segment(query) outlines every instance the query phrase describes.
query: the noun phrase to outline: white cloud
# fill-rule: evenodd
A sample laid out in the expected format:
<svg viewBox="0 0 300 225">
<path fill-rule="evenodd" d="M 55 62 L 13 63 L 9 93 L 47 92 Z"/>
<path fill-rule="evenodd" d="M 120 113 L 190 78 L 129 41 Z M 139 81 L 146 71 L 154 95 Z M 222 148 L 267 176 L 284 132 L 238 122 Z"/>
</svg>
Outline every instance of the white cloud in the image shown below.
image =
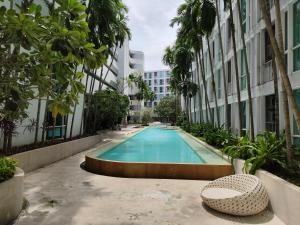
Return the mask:
<svg viewBox="0 0 300 225">
<path fill-rule="evenodd" d="M 177 7 L 184 1 L 182 0 L 123 0 L 129 9 L 129 26 L 131 30 L 132 34 L 132 39 L 130 43 L 130 48 L 143 51 L 145 54 L 145 70 L 151 70 L 162 69 L 167 68 L 161 63 L 164 50 L 166 47 L 174 42 L 176 37 L 176 29 L 169 27 L 170 21 L 176 14 Z"/>
</svg>

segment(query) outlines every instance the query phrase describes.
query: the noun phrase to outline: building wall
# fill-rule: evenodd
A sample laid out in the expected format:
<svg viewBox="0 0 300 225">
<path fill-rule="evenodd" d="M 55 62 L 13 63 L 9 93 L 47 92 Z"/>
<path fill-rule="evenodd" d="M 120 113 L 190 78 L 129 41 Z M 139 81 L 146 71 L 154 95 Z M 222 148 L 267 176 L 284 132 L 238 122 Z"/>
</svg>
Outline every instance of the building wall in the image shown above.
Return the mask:
<svg viewBox="0 0 300 225">
<path fill-rule="evenodd" d="M 147 109 L 154 109 L 155 106 L 159 103 L 161 98 L 172 95 L 170 87 L 170 71 L 168 70 L 155 70 L 153 71 L 146 71 L 144 74 L 144 79 L 155 94 L 155 100 L 153 101 L 149 101 L 144 103 L 144 107 Z"/>
<path fill-rule="evenodd" d="M 272 66 L 272 61 L 268 60 L 265 24 L 261 18 L 258 0 L 244 1 L 246 6 L 246 14 L 245 21 L 246 31 L 245 35 L 250 75 L 254 117 L 254 129 L 256 134 L 263 132 L 271 124 L 267 121 L 272 121 L 273 113 L 266 115 L 268 96 L 274 95 L 274 86 Z M 281 12 L 284 37 L 287 44 L 285 52 L 286 52 L 288 65 L 287 70 L 293 89 L 296 90 L 300 88 L 300 72 L 299 68 L 294 68 L 295 65 L 299 65 L 300 55 L 300 42 L 294 43 L 294 39 L 300 36 L 299 20 L 300 12 L 300 0 L 281 0 Z M 223 1 L 219 0 L 221 15 L 221 26 L 222 40 L 225 57 L 226 82 L 228 89 L 228 100 L 231 105 L 231 113 L 230 117 L 232 130 L 237 131 L 239 122 L 238 117 L 238 110 L 234 60 L 233 55 L 232 40 L 229 34 L 229 12 L 224 10 Z M 219 108 L 222 125 L 225 120 L 223 74 L 218 32 L 217 23 L 211 35 L 210 43 L 214 57 L 213 62 L 214 66 L 216 89 L 220 93 L 217 100 Z M 246 125 L 245 129 L 249 129 L 249 105 L 246 86 L 245 67 L 242 58 L 242 51 L 241 31 L 239 26 L 236 2 L 234 0 L 233 4 L 234 22 L 236 31 L 236 35 L 238 58 L 239 82 L 241 89 L 241 101 L 246 103 Z M 211 109 L 213 107 L 216 119 L 216 112 L 212 89 L 212 82 L 211 71 L 208 59 L 208 54 L 207 43 L 204 43 L 204 60 L 208 90 Z M 205 112 L 207 111 L 205 106 L 203 82 L 200 77 L 200 88 L 202 96 L 202 107 L 199 106 L 199 99 L 195 98 L 195 111 L 193 98 L 191 109 L 198 121 L 200 121 L 200 108 L 204 113 L 204 120 L 206 120 Z M 282 99 L 281 79 L 279 77 L 280 126 L 280 130 L 284 129 L 284 125 Z M 272 6 L 271 13 L 272 20 L 275 24 L 275 10 Z M 290 110 L 292 129 L 293 131 L 295 127 L 291 110 Z M 194 73 L 198 74 L 195 67 L 194 65 Z M 300 94 L 296 99 L 300 102 Z M 268 108 L 275 105 L 270 103 Z M 218 79 L 218 73 L 220 73 L 220 79 Z M 280 76 L 279 71 L 276 72 Z"/>
</svg>

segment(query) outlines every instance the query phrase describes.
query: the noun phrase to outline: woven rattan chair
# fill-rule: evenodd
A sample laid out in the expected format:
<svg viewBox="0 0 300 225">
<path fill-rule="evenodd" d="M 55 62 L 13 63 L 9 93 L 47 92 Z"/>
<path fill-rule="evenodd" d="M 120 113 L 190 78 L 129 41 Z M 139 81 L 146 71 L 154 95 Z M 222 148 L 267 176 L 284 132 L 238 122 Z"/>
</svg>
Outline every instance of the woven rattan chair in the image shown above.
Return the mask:
<svg viewBox="0 0 300 225">
<path fill-rule="evenodd" d="M 214 209 L 221 212 L 228 214 L 242 216 L 246 216 L 258 214 L 266 208 L 268 204 L 269 199 L 266 191 L 261 182 L 257 177 L 252 175 L 241 174 L 239 175 L 234 175 L 221 178 L 211 182 L 203 188 L 201 192 L 201 196 L 205 204 Z"/>
</svg>

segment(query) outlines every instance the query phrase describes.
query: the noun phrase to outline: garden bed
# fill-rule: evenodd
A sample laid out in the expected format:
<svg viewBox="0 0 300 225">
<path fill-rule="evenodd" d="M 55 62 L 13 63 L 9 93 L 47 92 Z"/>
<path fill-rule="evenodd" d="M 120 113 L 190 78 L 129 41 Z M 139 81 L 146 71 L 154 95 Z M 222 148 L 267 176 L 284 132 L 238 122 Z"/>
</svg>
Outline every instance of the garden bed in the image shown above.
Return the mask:
<svg viewBox="0 0 300 225">
<path fill-rule="evenodd" d="M 17 218 L 22 209 L 23 203 L 23 194 L 24 184 L 23 186 L 24 172 L 20 168 L 16 168 L 16 171 L 14 176 L 10 179 L 1 183 L 0 184 L 0 222 L 1 225 L 7 224 Z"/>
</svg>

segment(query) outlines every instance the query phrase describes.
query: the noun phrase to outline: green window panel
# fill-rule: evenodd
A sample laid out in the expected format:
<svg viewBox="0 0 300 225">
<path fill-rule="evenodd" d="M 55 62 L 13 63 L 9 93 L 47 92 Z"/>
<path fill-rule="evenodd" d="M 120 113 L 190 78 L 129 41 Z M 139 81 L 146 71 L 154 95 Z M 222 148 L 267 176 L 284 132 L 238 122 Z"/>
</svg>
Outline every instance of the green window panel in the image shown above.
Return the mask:
<svg viewBox="0 0 300 225">
<path fill-rule="evenodd" d="M 240 71 L 241 69 L 240 73 L 241 79 L 240 77 L 241 81 L 241 90 L 245 90 L 247 86 L 246 70 L 245 65 L 244 53 L 244 49 L 242 49 L 240 53 L 241 54 L 240 57 L 241 68 Z"/>
<path fill-rule="evenodd" d="M 300 22 L 299 24 L 300 18 L 300 0 L 299 0 L 294 4 L 293 9 L 293 28 L 294 34 L 293 39 L 294 47 L 300 44 Z"/>
<path fill-rule="evenodd" d="M 293 7 L 293 47 L 294 45 L 293 54 L 293 70 L 295 71 L 300 70 L 300 22 L 299 24 L 300 18 L 300 0 L 297 0 Z"/>
<path fill-rule="evenodd" d="M 300 70 L 300 45 L 299 47 L 293 50 L 293 57 L 294 67 L 294 71 L 296 71 Z"/>
<path fill-rule="evenodd" d="M 217 76 L 218 82 L 217 83 L 218 87 L 217 85 L 218 89 L 218 98 L 221 98 L 222 94 L 221 83 L 222 82 L 221 75 L 221 71 L 220 68 L 217 72 Z"/>
<path fill-rule="evenodd" d="M 289 49 L 288 48 L 288 12 L 285 12 L 285 26 L 284 30 L 285 34 L 284 32 L 285 38 L 285 50 Z"/>
<path fill-rule="evenodd" d="M 247 22 L 246 24 L 247 18 L 247 13 L 246 0 L 240 0 L 241 9 L 242 21 L 242 28 L 244 33 L 246 33 L 247 27 Z"/>
<path fill-rule="evenodd" d="M 300 146 L 300 135 L 297 125 L 295 118 L 293 118 L 293 137 L 294 143 L 295 145 Z M 298 109 L 299 111 L 300 109 L 300 89 L 296 89 L 298 90 L 294 90 L 294 95 Z"/>
</svg>

